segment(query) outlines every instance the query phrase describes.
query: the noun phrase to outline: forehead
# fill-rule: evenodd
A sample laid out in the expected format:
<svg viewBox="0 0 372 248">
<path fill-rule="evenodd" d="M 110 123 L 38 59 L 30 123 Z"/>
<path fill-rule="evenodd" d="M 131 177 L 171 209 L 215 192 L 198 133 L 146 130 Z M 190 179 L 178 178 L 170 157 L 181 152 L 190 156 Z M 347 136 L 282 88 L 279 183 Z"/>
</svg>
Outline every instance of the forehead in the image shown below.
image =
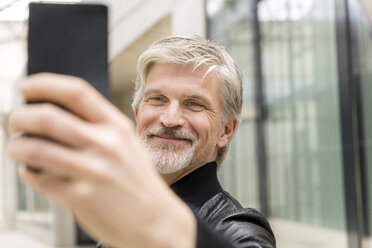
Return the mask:
<svg viewBox="0 0 372 248">
<path fill-rule="evenodd" d="M 210 86 L 214 88 L 219 88 L 220 84 L 215 76 L 210 73 L 207 76 L 206 74 L 208 67 L 201 67 L 194 69 L 194 67 L 190 65 L 183 65 L 168 63 L 160 63 L 152 66 L 147 74 L 145 86 L 149 85 L 154 83 L 171 81 L 170 84 L 175 84 L 180 81 L 188 81 L 191 87 L 192 84 L 197 85 L 201 87 Z"/>
<path fill-rule="evenodd" d="M 168 75 L 182 77 L 188 76 L 189 77 L 196 77 L 203 78 L 204 75 L 207 69 L 208 68 L 202 67 L 195 69 L 190 65 L 183 65 L 171 63 L 158 63 L 151 66 L 147 75 L 146 81 L 149 81 L 149 77 L 151 80 L 151 76 L 156 75 Z"/>
</svg>

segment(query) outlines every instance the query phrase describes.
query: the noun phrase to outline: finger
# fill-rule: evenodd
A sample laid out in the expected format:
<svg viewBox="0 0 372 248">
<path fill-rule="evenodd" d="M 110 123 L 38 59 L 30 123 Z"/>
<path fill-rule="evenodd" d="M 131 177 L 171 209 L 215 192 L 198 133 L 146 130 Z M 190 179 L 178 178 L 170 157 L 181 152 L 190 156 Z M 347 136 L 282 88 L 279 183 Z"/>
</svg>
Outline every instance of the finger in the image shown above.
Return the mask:
<svg viewBox="0 0 372 248">
<path fill-rule="evenodd" d="M 47 174 L 36 174 L 31 172 L 27 170 L 25 166 L 20 166 L 18 169 L 18 173 L 20 177 L 22 182 L 23 182 L 32 188 L 39 193 L 43 195 L 51 198 L 57 202 L 63 205 L 67 206 L 73 193 L 72 188 L 73 190 L 73 185 L 69 182 L 60 179 Z"/>
<path fill-rule="evenodd" d="M 63 106 L 85 119 L 92 122 L 98 122 L 112 119 L 119 111 L 111 105 L 105 98 L 86 81 L 78 77 L 48 73 L 39 73 L 28 77 L 20 86 L 21 91 L 27 101 L 49 101 Z"/>
<path fill-rule="evenodd" d="M 23 106 L 16 109 L 10 114 L 8 124 L 10 132 L 23 132 L 47 137 L 72 147 L 81 147 L 91 141 L 91 136 L 89 133 L 90 125 L 78 117 L 50 103 L 43 103 L 41 104 L 35 104 Z"/>
<path fill-rule="evenodd" d="M 15 160 L 24 163 L 41 170 L 46 174 L 54 175 L 60 178 L 67 178 L 74 180 L 87 176 L 91 176 L 93 172 L 85 158 L 84 154 L 80 154 L 74 150 L 68 148 L 50 141 L 35 137 L 19 137 L 10 141 L 7 146 L 7 152 L 10 157 Z"/>
</svg>

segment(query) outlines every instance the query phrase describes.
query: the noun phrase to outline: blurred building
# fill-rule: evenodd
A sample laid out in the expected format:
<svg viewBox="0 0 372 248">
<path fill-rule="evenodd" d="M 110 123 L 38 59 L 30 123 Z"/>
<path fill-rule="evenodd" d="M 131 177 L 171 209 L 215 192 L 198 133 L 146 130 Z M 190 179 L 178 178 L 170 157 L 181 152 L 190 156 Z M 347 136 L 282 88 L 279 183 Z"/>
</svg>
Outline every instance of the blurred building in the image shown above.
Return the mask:
<svg viewBox="0 0 372 248">
<path fill-rule="evenodd" d="M 151 43 L 164 36 L 197 34 L 211 39 L 225 47 L 242 68 L 244 76 L 244 104 L 241 123 L 232 145 L 230 153 L 220 173 L 220 178 L 225 188 L 245 206 L 259 209 L 268 216 L 277 237 L 278 247 L 299 248 L 372 248 L 372 109 L 372 61 L 372 1 L 368 0 L 141 0 L 106 0 L 110 10 L 110 23 L 109 27 L 111 95 L 112 102 L 128 115 L 132 117 L 130 105 L 138 55 Z M 0 229 L 0 241 L 17 237 L 37 240 L 34 247 L 74 247 L 90 244 L 90 238 L 77 227 L 69 212 L 43 198 L 21 184 L 16 177 L 15 164 L 7 159 L 3 152 L 4 144 L 7 138 L 4 130 L 0 130 Z M 5 0 L 0 3 L 0 111 L 4 113 L 19 103 L 19 98 L 15 92 L 16 82 L 23 75 L 26 59 L 27 0 Z"/>
</svg>

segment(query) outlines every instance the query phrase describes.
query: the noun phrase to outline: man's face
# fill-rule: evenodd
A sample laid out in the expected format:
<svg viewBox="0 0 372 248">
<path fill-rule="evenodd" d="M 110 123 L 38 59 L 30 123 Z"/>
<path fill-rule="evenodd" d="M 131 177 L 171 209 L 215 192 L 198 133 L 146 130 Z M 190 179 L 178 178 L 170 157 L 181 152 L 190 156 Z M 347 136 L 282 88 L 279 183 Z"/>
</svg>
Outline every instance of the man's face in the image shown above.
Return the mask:
<svg viewBox="0 0 372 248">
<path fill-rule="evenodd" d="M 192 67 L 173 64 L 157 64 L 151 68 L 146 80 L 144 97 L 138 110 L 135 110 L 138 131 L 142 138 L 146 148 L 160 173 L 165 174 L 170 174 L 185 170 L 195 166 L 200 166 L 208 162 L 215 160 L 218 148 L 226 145 L 225 140 L 221 138 L 223 131 L 221 124 L 222 107 L 220 97 L 222 84 L 211 75 L 203 78 L 205 70 L 203 69 L 193 71 Z"/>
</svg>

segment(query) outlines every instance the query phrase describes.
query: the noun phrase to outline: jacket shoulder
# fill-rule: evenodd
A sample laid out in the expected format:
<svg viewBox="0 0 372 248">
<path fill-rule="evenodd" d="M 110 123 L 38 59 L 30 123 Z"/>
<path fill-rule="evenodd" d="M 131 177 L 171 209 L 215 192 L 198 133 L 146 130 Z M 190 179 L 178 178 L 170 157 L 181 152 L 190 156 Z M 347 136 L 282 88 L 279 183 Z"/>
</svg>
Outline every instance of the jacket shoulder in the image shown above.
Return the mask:
<svg viewBox="0 0 372 248">
<path fill-rule="evenodd" d="M 275 238 L 267 218 L 254 208 L 244 208 L 232 197 L 226 191 L 222 191 L 210 199 L 199 209 L 198 209 L 196 214 L 207 222 L 214 229 L 230 239 L 239 247 L 262 247 L 272 248 L 276 246 Z"/>
</svg>

